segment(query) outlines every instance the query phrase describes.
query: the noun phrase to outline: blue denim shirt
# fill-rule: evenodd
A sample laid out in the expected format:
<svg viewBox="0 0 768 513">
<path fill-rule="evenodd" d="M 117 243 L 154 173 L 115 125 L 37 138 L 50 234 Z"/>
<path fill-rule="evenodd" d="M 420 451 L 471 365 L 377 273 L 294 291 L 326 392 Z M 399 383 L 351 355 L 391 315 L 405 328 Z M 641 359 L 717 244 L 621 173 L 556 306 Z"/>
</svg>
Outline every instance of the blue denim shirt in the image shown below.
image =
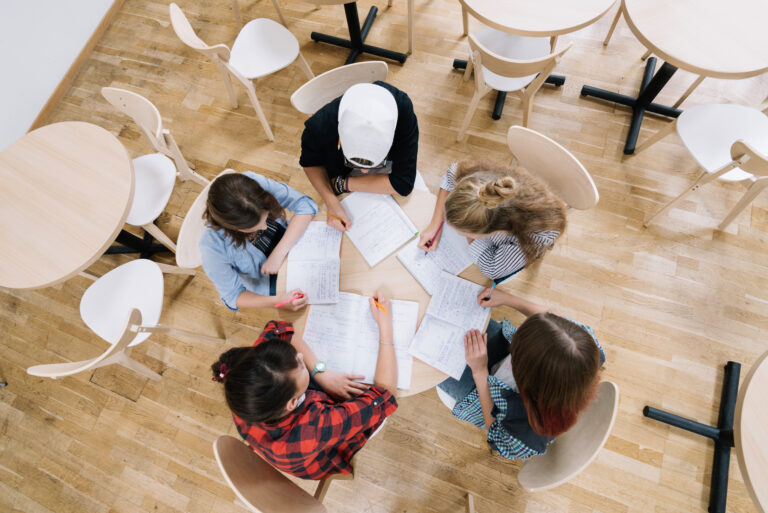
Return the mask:
<svg viewBox="0 0 768 513">
<path fill-rule="evenodd" d="M 199 243 L 204 271 L 216 287 L 225 305 L 232 310 L 237 310 L 236 301 L 239 295 L 246 290 L 261 295 L 269 295 L 269 276 L 260 273 L 261 265 L 266 261 L 266 255 L 251 244 L 246 244 L 244 248 L 238 247 L 224 231 L 206 227 Z M 310 197 L 299 192 L 289 186 L 247 170 L 243 174 L 254 180 L 266 191 L 273 195 L 281 206 L 295 215 L 308 214 L 315 215 L 318 210 L 316 202 Z M 288 221 L 283 217 L 276 221 L 287 228 Z"/>
</svg>

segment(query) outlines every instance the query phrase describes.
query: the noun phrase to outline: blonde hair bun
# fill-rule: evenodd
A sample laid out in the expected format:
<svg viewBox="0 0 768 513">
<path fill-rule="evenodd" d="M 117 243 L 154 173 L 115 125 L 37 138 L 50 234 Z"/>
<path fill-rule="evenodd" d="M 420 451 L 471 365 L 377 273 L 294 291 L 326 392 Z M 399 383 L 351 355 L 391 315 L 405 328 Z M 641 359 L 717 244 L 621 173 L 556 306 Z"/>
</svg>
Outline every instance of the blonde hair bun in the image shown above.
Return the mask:
<svg viewBox="0 0 768 513">
<path fill-rule="evenodd" d="M 510 176 L 503 176 L 487 183 L 478 189 L 478 198 L 484 207 L 492 209 L 497 207 L 507 200 L 515 197 L 518 193 L 518 185 L 515 179 Z"/>
</svg>

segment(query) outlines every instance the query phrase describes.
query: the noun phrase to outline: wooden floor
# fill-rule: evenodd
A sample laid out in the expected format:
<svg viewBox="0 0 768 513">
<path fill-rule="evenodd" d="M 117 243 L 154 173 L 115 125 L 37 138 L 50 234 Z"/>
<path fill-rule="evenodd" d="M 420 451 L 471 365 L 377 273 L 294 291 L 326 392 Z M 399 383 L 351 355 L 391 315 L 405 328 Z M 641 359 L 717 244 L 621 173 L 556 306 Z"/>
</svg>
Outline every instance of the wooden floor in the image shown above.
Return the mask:
<svg viewBox="0 0 768 513">
<path fill-rule="evenodd" d="M 562 89 L 545 86 L 536 97 L 530 126 L 567 146 L 590 170 L 602 197 L 595 210 L 570 212 L 568 231 L 538 269 L 525 271 L 506 287 L 594 327 L 608 354 L 602 378 L 616 382 L 621 390 L 620 409 L 613 433 L 595 462 L 573 481 L 547 493 L 526 494 L 515 481 L 519 465 L 489 455 L 481 431 L 452 417 L 432 390 L 403 400 L 383 432 L 364 449 L 355 481 L 335 482 L 325 503 L 336 512 L 462 512 L 465 492 L 475 493 L 478 512 L 688 512 L 706 510 L 713 444 L 642 417 L 645 403 L 710 423 L 716 422 L 723 366 L 729 359 L 743 363 L 743 373 L 767 349 L 768 311 L 768 194 L 758 199 L 724 232 L 714 229 L 743 191 L 738 185 L 711 184 L 645 230 L 642 218 L 678 193 L 695 175 L 696 166 L 674 134 L 647 152 L 624 161 L 621 151 L 629 119 L 628 110 L 578 97 L 584 83 L 633 94 L 642 75 L 642 48 L 622 20 L 610 46 L 601 46 L 615 9 L 593 26 L 559 40 L 574 43 L 557 70 L 568 77 Z M 188 329 L 227 335 L 227 345 L 156 335 L 135 349 L 134 356 L 164 376 L 156 383 L 116 366 L 55 381 L 27 376 L 24 369 L 35 364 L 94 357 L 106 344 L 84 326 L 78 312 L 79 299 L 90 282 L 78 277 L 58 286 L 34 291 L 0 290 L 0 374 L 10 385 L 0 391 L 0 512 L 221 513 L 244 511 L 218 472 L 210 444 L 220 433 L 236 434 L 219 386 L 210 379 L 209 366 L 226 347 L 250 344 L 273 311 L 231 312 L 220 303 L 210 281 L 200 270 L 194 278 L 167 275 L 163 322 Z M 169 26 L 167 0 L 127 0 L 49 121 L 86 120 L 111 130 L 136 157 L 151 150 L 134 124 L 107 104 L 98 93 L 102 86 L 124 87 L 142 93 L 156 104 L 187 158 L 209 179 L 225 168 L 253 170 L 313 193 L 298 165 L 303 117 L 291 107 L 288 96 L 306 80 L 296 65 L 257 81 L 257 91 L 277 141 L 268 142 L 243 89 L 239 89 L 240 108 L 232 109 L 216 65 L 181 44 Z M 451 161 L 470 155 L 506 160 L 505 130 L 522 119 L 518 101 L 510 98 L 501 121 L 490 120 L 490 96 L 472 119 L 467 143 L 455 143 L 456 132 L 474 88 L 450 67 L 453 58 L 466 56 L 458 3 L 453 0 L 416 0 L 416 50 L 404 66 L 390 64 L 390 82 L 408 92 L 415 105 L 421 131 L 419 167 L 432 190 Z M 280 1 L 289 26 L 316 75 L 342 64 L 347 52 L 310 41 L 312 30 L 344 35 L 343 9 L 338 6 L 319 9 L 296 0 Z M 231 44 L 238 30 L 228 0 L 177 0 L 205 42 Z M 766 77 L 735 82 L 707 79 L 684 105 L 727 101 L 757 106 L 768 90 Z M 368 43 L 403 51 L 407 49 L 407 3 L 401 0 L 389 9 L 379 0 L 380 13 Z M 158 224 L 174 237 L 200 186 L 179 183 Z M 728 511 L 753 512 L 733 453 L 728 496 Z M 696 77 L 680 70 L 660 97 L 662 102 L 672 103 Z M 268 0 L 240 0 L 244 18 L 277 17 Z M 99 275 L 130 258 L 108 255 L 91 267 Z M 667 122 L 651 118 L 643 127 L 643 139 Z M 492 316 L 520 322 L 521 316 L 498 308 Z"/>
</svg>

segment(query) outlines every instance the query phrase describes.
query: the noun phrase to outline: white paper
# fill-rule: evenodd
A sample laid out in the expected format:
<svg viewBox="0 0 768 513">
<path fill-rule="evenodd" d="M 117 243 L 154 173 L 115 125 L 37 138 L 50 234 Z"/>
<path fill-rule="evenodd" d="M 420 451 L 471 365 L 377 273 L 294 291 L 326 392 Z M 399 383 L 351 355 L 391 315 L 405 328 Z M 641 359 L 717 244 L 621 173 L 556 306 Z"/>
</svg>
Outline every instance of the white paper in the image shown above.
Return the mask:
<svg viewBox="0 0 768 513">
<path fill-rule="evenodd" d="M 342 234 L 324 222 L 315 221 L 310 223 L 307 229 L 290 251 L 287 260 L 286 290 L 301 289 L 307 296 L 308 304 L 323 304 L 338 302 L 340 261 L 339 254 Z"/>
<path fill-rule="evenodd" d="M 444 270 L 454 275 L 458 274 L 468 267 L 473 261 L 467 240 L 446 224 L 444 224 L 441 239 L 436 250 L 428 252 L 418 248 L 418 240 L 414 240 L 397 253 L 397 257 L 405 267 L 417 280 L 431 296 L 438 291 L 441 285 L 441 271 Z"/>
<path fill-rule="evenodd" d="M 475 329 L 482 330 L 488 317 L 490 309 L 482 307 L 477 304 L 477 296 L 485 287 L 452 275 L 444 271 L 441 275 L 441 286 L 430 301 L 427 311 L 427 315 L 431 315 L 437 319 L 463 326 L 465 330 Z"/>
<path fill-rule="evenodd" d="M 315 305 L 310 308 L 304 331 L 304 339 L 319 359 L 325 362 L 329 369 L 345 373 L 364 375 L 362 382 L 372 383 L 374 378 L 379 346 L 379 333 L 378 326 L 370 313 L 368 297 L 350 293 L 341 292 L 337 303 L 330 305 Z M 412 357 L 408 350 L 416 330 L 418 319 L 418 303 L 409 301 L 392 300 L 393 333 L 398 369 L 398 388 L 405 389 L 410 388 L 412 369 Z"/>
<path fill-rule="evenodd" d="M 351 220 L 352 226 L 346 233 L 361 253 L 369 265 L 373 267 L 416 235 L 417 230 L 400 206 L 388 195 L 371 193 L 355 192 L 345 198 L 341 203 Z"/>
</svg>

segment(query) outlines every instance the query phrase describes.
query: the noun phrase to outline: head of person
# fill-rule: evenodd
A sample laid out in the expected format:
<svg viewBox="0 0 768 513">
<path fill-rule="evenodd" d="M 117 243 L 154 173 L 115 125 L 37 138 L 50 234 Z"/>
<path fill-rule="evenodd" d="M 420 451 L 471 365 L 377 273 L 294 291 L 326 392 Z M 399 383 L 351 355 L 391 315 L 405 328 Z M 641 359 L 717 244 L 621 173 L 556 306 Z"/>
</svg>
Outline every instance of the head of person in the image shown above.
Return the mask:
<svg viewBox="0 0 768 513">
<path fill-rule="evenodd" d="M 551 313 L 540 313 L 529 317 L 515 332 L 510 347 L 513 374 L 527 412 L 529 422 L 534 431 L 544 436 L 555 437 L 571 428 L 575 423 L 579 414 L 595 396 L 599 379 L 600 355 L 598 347 L 590 334 L 581 326 Z"/>
<path fill-rule="evenodd" d="M 224 230 L 238 246 L 244 247 L 249 236 L 254 233 L 267 228 L 267 219 L 276 220 L 284 215 L 282 208 L 274 196 L 265 190 L 254 180 L 245 175 L 238 173 L 233 173 L 220 176 L 213 181 L 209 189 L 205 211 L 203 217 L 212 228 Z"/>
<path fill-rule="evenodd" d="M 533 232 L 550 230 L 562 233 L 566 226 L 566 205 L 543 182 L 523 169 L 481 160 L 470 160 L 459 163 L 455 177 L 455 187 L 448 196 L 445 205 L 446 221 L 463 235 L 475 238 L 487 237 L 496 232 L 504 232 L 515 236 L 519 241 L 527 263 L 531 264 L 543 254 L 532 238 Z"/>
<path fill-rule="evenodd" d="M 398 117 L 398 108 L 393 95 L 384 87 L 369 83 L 362 83 L 351 86 L 343 95 L 339 104 L 338 119 L 339 142 L 348 166 L 361 169 L 364 173 L 383 164 L 392 146 Z"/>
<path fill-rule="evenodd" d="M 303 355 L 297 352 L 291 344 L 278 339 L 269 339 L 255 346 L 233 348 L 220 355 L 219 360 L 212 365 L 213 379 L 223 383 L 226 401 L 231 411 L 241 419 L 250 423 L 274 422 L 282 418 L 299 406 L 310 381 L 309 374 L 303 362 Z"/>
</svg>

